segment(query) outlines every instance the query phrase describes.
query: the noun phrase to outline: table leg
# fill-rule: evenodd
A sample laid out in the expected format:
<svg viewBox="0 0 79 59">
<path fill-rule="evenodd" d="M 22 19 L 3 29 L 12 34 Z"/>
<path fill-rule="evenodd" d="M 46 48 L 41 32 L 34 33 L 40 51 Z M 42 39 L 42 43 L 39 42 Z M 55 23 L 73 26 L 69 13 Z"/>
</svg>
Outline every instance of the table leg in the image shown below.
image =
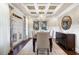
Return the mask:
<svg viewBox="0 0 79 59">
<path fill-rule="evenodd" d="M 35 40 L 33 38 L 33 52 L 35 52 Z"/>
<path fill-rule="evenodd" d="M 33 52 L 35 52 L 35 45 L 36 39 L 33 39 Z"/>
<path fill-rule="evenodd" d="M 52 39 L 49 39 L 50 43 L 50 52 L 52 52 Z"/>
</svg>

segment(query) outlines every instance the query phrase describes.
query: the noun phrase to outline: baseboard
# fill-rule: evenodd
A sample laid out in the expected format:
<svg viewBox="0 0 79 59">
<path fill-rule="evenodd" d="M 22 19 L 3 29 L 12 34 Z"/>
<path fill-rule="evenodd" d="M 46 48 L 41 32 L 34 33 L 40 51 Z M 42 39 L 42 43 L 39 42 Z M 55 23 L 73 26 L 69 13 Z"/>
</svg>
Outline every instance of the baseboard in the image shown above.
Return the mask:
<svg viewBox="0 0 79 59">
<path fill-rule="evenodd" d="M 14 55 L 15 54 L 15 55 L 27 44 L 31 39 L 32 38 L 28 38 L 28 39 L 21 42 L 14 47 L 13 50 L 11 49 L 8 54 L 9 55 Z M 19 48 L 21 44 L 22 46 L 23 47 L 19 50 L 15 51 L 17 49 L 19 49 L 18 46 Z M 13 52 L 17 52 L 15 53 Z M 14 50 L 14 49 L 15 49 L 15 50 Z"/>
</svg>

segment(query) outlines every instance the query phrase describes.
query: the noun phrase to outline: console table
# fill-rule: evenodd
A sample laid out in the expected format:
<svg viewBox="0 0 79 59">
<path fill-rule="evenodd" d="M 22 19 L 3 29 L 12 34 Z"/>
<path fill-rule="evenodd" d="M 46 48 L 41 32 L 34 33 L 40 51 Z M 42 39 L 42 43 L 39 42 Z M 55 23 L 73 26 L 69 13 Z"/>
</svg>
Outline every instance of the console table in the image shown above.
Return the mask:
<svg viewBox="0 0 79 59">
<path fill-rule="evenodd" d="M 75 34 L 67 34 L 59 32 L 56 32 L 56 43 L 57 43 L 61 44 L 64 48 L 68 50 L 72 50 L 75 51 Z"/>
</svg>

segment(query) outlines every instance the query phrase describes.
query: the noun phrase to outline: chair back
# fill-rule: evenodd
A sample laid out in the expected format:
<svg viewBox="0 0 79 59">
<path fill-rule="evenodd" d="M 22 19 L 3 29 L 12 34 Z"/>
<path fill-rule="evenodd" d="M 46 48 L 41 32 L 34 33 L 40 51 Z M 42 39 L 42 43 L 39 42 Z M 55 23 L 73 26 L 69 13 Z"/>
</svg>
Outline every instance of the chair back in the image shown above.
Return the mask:
<svg viewBox="0 0 79 59">
<path fill-rule="evenodd" d="M 49 48 L 49 41 L 50 33 L 48 32 L 38 32 L 37 35 L 37 48 Z"/>
</svg>

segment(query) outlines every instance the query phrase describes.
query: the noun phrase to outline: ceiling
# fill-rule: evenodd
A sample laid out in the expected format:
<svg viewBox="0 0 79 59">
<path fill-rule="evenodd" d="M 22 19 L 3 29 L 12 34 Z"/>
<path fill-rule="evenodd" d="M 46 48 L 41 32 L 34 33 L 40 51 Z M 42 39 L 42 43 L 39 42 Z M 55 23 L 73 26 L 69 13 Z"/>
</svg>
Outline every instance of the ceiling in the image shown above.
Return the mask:
<svg viewBox="0 0 79 59">
<path fill-rule="evenodd" d="M 36 4 L 30 3 L 32 4 L 23 4 L 27 7 L 25 8 L 29 10 L 29 14 L 32 16 L 38 16 L 42 17 L 42 15 L 46 16 L 53 15 L 55 11 L 58 7 L 59 6 L 62 4 L 56 3 L 57 4 L 51 3 L 50 4 L 44 3 L 40 3 Z"/>
<path fill-rule="evenodd" d="M 67 8 L 71 5 L 73 5 L 71 3 L 67 4 L 69 3 L 12 3 L 12 5 L 13 5 L 19 9 L 26 15 L 28 15 L 32 17 L 42 17 L 40 18 L 46 17 L 57 16 L 65 10 L 67 9 L 65 8 Z"/>
</svg>

